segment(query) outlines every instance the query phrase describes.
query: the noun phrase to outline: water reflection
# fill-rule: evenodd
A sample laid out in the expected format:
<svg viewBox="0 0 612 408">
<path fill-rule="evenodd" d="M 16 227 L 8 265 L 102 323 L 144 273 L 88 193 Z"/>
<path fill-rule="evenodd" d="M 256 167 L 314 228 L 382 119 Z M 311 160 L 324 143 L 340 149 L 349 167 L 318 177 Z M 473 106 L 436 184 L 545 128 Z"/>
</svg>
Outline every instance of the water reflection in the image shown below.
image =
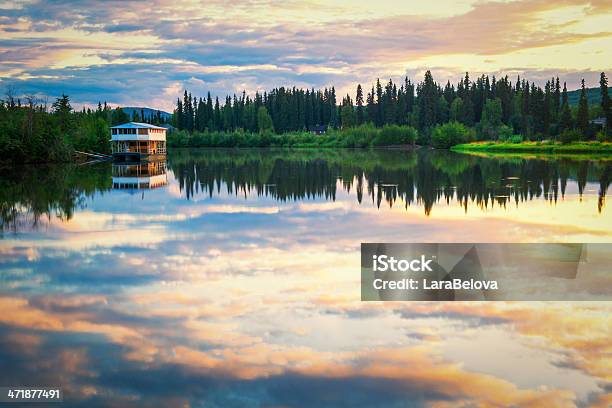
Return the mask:
<svg viewBox="0 0 612 408">
<path fill-rule="evenodd" d="M 151 161 L 134 164 L 116 163 L 112 163 L 112 181 L 113 189 L 122 190 L 153 189 L 167 185 L 167 175 L 166 160 L 162 161 Z"/>
<path fill-rule="evenodd" d="M 329 150 L 315 151 L 186 151 L 171 161 L 172 168 L 186 197 L 202 192 L 211 196 L 224 185 L 230 193 L 245 195 L 253 191 L 260 195 L 269 196 L 281 201 L 307 199 L 317 197 L 334 200 L 337 192 L 336 180 L 341 180 L 343 188 L 350 193 L 354 187 L 357 200 L 361 203 L 365 195 L 379 207 L 383 201 L 391 207 L 399 198 L 408 206 L 416 203 L 424 208 L 426 214 L 430 213 L 436 202 L 458 199 L 466 209 L 470 202 L 484 208 L 495 204 L 503 206 L 540 197 L 555 202 L 565 194 L 568 180 L 576 180 L 579 194 L 583 194 L 587 182 L 599 182 L 598 211 L 602 210 L 612 167 L 609 161 L 574 160 L 569 158 L 553 159 L 493 159 L 438 151 L 424 150 L 418 152 Z"/>
<path fill-rule="evenodd" d="M 202 150 L 175 150 L 169 154 L 169 168 L 186 199 L 202 194 L 212 197 L 222 191 L 244 197 L 254 194 L 281 202 L 314 199 L 335 200 L 339 189 L 354 195 L 359 204 L 367 199 L 379 207 L 384 203 L 391 208 L 399 199 L 405 207 L 416 205 L 422 207 L 425 214 L 430 215 L 436 203 L 448 203 L 455 199 L 467 210 L 471 204 L 483 209 L 498 205 L 502 207 L 535 199 L 544 199 L 554 203 L 565 195 L 568 181 L 575 182 L 580 197 L 584 194 L 587 183 L 597 183 L 597 212 L 603 211 L 612 169 L 612 161 L 563 158 L 489 158 L 426 150 L 415 152 L 394 151 L 310 150 Z M 3 230 L 15 230 L 30 225 L 38 225 L 42 216 L 70 219 L 75 209 L 83 207 L 87 197 L 110 188 L 130 191 L 162 187 L 168 184 L 166 161 L 127 165 L 104 163 L 85 166 L 69 165 L 20 167 L 3 173 L 0 177 L 0 225 Z"/>
<path fill-rule="evenodd" d="M 99 193 L 103 193 L 110 189 L 112 184 L 110 164 L 101 164 L 80 166 L 75 164 L 60 165 L 26 166 L 4 169 L 0 174 L 0 231 L 10 230 L 15 231 L 26 228 L 35 227 L 52 217 L 64 220 L 70 220 L 77 209 L 84 208 L 88 199 Z"/>
<path fill-rule="evenodd" d="M 113 177 L 158 177 L 165 171 L 160 168 L 113 168 L 109 163 L 90 166 L 28 167 L 1 173 L 0 203 L 4 233 L 0 247 L 0 385 L 63 386 L 67 406 L 480 406 L 605 406 L 610 400 L 610 370 L 611 306 L 606 303 L 467 303 L 423 302 L 363 303 L 359 301 L 360 242 L 604 242 L 612 240 L 610 217 L 603 205 L 609 178 L 609 162 L 602 160 L 487 158 L 430 152 L 324 150 L 320 151 L 204 150 L 172 152 L 168 157 L 165 186 L 141 190 L 147 197 L 113 189 Z"/>
</svg>

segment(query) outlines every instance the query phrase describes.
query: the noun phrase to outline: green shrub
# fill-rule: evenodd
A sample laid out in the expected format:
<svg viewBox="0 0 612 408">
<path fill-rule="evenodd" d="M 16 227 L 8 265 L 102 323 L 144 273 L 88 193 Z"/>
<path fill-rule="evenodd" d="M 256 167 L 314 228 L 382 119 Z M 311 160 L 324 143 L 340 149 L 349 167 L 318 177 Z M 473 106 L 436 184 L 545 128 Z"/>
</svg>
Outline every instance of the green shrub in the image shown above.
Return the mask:
<svg viewBox="0 0 612 408">
<path fill-rule="evenodd" d="M 507 139 L 507 143 L 514 144 L 518 144 L 523 142 L 523 136 L 521 135 L 512 135 Z"/>
<path fill-rule="evenodd" d="M 447 149 L 455 145 L 470 141 L 471 137 L 471 132 L 466 126 L 458 122 L 450 122 L 445 124 L 439 125 L 433 128 L 431 136 L 431 142 L 433 147 L 437 149 Z"/>
<path fill-rule="evenodd" d="M 596 135 L 596 140 L 600 142 L 612 142 L 612 134 L 609 134 L 604 131 L 598 131 Z"/>
<path fill-rule="evenodd" d="M 510 139 L 513 135 L 513 128 L 509 126 L 505 125 L 501 125 L 498 129 L 498 139 L 501 141 L 506 141 Z"/>
<path fill-rule="evenodd" d="M 371 145 L 378 146 L 403 145 L 408 144 L 412 144 L 416 141 L 418 134 L 417 130 L 414 128 L 409 126 L 385 125 L 374 139 Z"/>
<path fill-rule="evenodd" d="M 579 130 L 575 129 L 568 129 L 561 133 L 560 138 L 561 143 L 564 144 L 580 141 L 583 137 L 582 133 Z"/>
<path fill-rule="evenodd" d="M 373 140 L 377 137 L 381 130 L 374 127 L 372 124 L 368 123 L 360 126 L 346 129 L 343 129 L 340 134 L 341 140 L 340 145 L 344 147 L 366 147 L 371 145 Z"/>
</svg>

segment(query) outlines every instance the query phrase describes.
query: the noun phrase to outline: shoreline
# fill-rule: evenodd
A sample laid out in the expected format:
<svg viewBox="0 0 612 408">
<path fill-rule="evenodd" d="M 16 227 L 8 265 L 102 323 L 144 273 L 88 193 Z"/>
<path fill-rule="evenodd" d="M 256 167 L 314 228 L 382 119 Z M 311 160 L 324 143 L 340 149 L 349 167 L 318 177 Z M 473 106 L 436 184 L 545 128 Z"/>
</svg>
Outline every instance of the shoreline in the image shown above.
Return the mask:
<svg viewBox="0 0 612 408">
<path fill-rule="evenodd" d="M 535 153 L 542 154 L 569 154 L 567 155 L 583 154 L 612 155 L 612 142 L 579 142 L 567 144 L 562 144 L 558 142 L 524 142 L 512 144 L 513 143 L 504 143 L 485 141 L 487 142 L 475 142 L 463 144 L 459 144 L 451 147 L 450 150 L 455 152 L 478 153 L 508 153 L 521 154 L 519 153 L 531 154 Z"/>
</svg>

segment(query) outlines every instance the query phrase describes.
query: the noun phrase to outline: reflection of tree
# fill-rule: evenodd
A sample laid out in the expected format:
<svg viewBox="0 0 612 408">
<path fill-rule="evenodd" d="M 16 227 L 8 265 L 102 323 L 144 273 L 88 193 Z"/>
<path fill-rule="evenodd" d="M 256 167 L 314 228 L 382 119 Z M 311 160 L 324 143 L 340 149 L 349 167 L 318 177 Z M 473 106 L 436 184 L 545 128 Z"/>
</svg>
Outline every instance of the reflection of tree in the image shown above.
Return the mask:
<svg viewBox="0 0 612 408">
<path fill-rule="evenodd" d="M 430 214 L 435 203 L 457 199 L 466 210 L 470 204 L 485 208 L 495 205 L 503 207 L 541 197 L 553 203 L 566 194 L 568 179 L 576 182 L 579 193 L 583 195 L 587 182 L 599 184 L 598 210 L 602 212 L 612 170 L 612 163 L 608 161 L 575 160 L 566 158 L 550 160 L 537 159 L 499 158 L 494 159 L 430 150 L 408 151 L 331 149 L 313 150 L 272 150 L 268 149 L 230 150 L 175 150 L 169 153 L 169 166 L 188 199 L 201 192 L 213 196 L 220 193 L 222 188 L 230 194 L 245 196 L 252 193 L 283 201 L 317 198 L 336 200 L 338 186 L 346 192 L 354 191 L 360 204 L 365 198 L 378 206 L 385 205 L 392 206 L 400 199 L 407 206 L 416 203 L 423 206 L 425 213 Z M 69 220 L 75 209 L 84 206 L 86 197 L 111 188 L 111 163 L 102 163 L 89 166 L 66 165 L 17 167 L 0 171 L 0 230 L 18 230 L 38 225 L 41 218 L 55 216 Z"/>
<path fill-rule="evenodd" d="M 111 168 L 107 163 L 87 166 L 67 165 L 32 166 L 16 167 L 8 171 L 3 171 L 0 177 L 0 231 L 9 230 L 15 231 L 37 226 L 42 218 L 54 216 L 67 220 L 71 218 L 76 207 L 84 207 L 86 197 L 91 196 L 97 191 L 109 190 L 111 183 Z"/>
<path fill-rule="evenodd" d="M 598 209 L 602 210 L 609 179 L 611 163 L 604 161 L 575 160 L 566 158 L 555 160 L 511 158 L 490 158 L 456 154 L 444 151 L 420 150 L 416 153 L 401 151 L 331 150 L 212 150 L 186 151 L 170 155 L 170 166 L 188 198 L 199 192 L 219 193 L 223 185 L 229 194 L 245 195 L 252 192 L 282 201 L 306 199 L 318 197 L 335 201 L 338 179 L 346 192 L 355 187 L 357 199 L 361 204 L 365 193 L 378 208 L 383 202 L 391 207 L 399 198 L 408 206 L 415 202 L 423 206 L 426 214 L 430 214 L 435 203 L 457 199 L 466 210 L 471 202 L 481 208 L 497 205 L 504 207 L 511 203 L 517 204 L 536 198 L 544 198 L 553 203 L 565 195 L 568 179 L 576 181 L 581 196 L 587 182 L 600 182 Z"/>
</svg>

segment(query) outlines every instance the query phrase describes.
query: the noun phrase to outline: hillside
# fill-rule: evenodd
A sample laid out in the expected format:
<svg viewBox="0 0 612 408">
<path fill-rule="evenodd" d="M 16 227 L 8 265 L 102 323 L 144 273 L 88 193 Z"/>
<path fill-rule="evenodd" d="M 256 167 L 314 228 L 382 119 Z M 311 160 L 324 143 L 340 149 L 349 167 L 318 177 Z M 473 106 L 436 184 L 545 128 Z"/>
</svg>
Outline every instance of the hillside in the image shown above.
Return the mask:
<svg viewBox="0 0 612 408">
<path fill-rule="evenodd" d="M 126 113 L 133 119 L 134 117 L 134 112 L 137 112 L 141 120 L 143 113 L 147 118 L 156 116 L 159 111 L 162 119 L 166 121 L 170 120 L 171 116 L 171 113 L 155 109 L 144 107 L 122 107 L 122 110 Z"/>
<path fill-rule="evenodd" d="M 586 88 L 587 94 L 587 98 L 589 106 L 596 104 L 600 104 L 601 100 L 601 95 L 599 86 L 598 88 Z M 581 89 L 578 89 L 573 91 L 568 91 L 568 100 L 570 105 L 577 105 L 579 101 Z"/>
</svg>

